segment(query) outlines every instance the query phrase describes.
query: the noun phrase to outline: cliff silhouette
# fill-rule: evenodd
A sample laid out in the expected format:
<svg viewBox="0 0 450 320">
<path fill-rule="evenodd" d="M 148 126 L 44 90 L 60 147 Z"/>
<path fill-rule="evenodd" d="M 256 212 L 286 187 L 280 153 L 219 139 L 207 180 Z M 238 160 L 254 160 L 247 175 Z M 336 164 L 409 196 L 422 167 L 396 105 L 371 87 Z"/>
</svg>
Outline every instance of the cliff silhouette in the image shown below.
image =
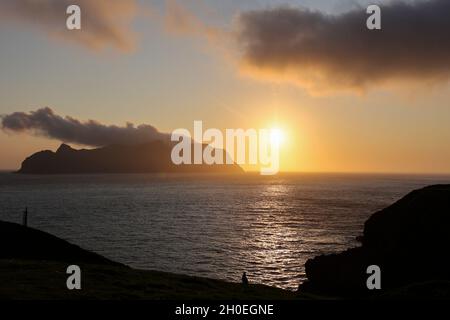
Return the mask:
<svg viewBox="0 0 450 320">
<path fill-rule="evenodd" d="M 299 287 L 300 292 L 305 292 L 343 297 L 381 296 L 389 297 L 450 298 L 450 185 L 433 185 L 410 193 L 392 205 L 375 213 L 366 221 L 360 247 L 350 249 L 342 253 L 318 256 L 306 262 L 305 267 L 308 280 Z M 366 272 L 369 265 L 378 265 L 381 270 L 381 290 L 367 290 L 366 281 L 369 276 Z"/>
<path fill-rule="evenodd" d="M 237 164 L 227 165 L 208 165 L 204 164 L 194 165 L 174 165 L 171 159 L 171 152 L 172 148 L 171 144 L 159 140 L 143 144 L 131 145 L 112 145 L 90 150 L 85 149 L 79 150 L 74 149 L 66 144 L 62 144 L 56 152 L 48 150 L 37 152 L 24 160 L 18 173 L 29 174 L 59 174 L 112 173 L 228 173 L 243 173 L 244 171 Z M 225 157 L 225 151 L 217 149 L 214 152 L 223 152 Z"/>
</svg>

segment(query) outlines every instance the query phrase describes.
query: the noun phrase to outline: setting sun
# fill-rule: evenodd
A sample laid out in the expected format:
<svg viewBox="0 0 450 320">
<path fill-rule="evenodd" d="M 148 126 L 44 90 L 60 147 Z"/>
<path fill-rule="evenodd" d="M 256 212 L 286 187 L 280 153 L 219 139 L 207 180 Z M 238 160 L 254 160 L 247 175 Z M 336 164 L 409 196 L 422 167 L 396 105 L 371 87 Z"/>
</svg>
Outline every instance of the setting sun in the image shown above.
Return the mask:
<svg viewBox="0 0 450 320">
<path fill-rule="evenodd" d="M 270 131 L 270 142 L 272 146 L 279 146 L 284 142 L 285 136 L 284 132 L 281 129 L 277 128 L 272 128 Z"/>
</svg>

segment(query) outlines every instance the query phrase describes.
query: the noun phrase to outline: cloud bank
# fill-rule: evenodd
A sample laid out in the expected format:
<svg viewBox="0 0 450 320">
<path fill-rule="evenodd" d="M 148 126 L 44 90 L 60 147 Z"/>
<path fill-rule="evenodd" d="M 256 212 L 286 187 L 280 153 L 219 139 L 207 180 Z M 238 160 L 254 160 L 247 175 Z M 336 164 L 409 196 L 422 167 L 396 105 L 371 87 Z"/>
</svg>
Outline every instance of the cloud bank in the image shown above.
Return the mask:
<svg viewBox="0 0 450 320">
<path fill-rule="evenodd" d="M 54 113 L 53 109 L 47 108 L 42 108 L 28 113 L 22 112 L 16 112 L 1 117 L 1 123 L 2 129 L 8 132 L 19 133 L 30 133 L 36 136 L 40 136 L 58 140 L 64 142 L 96 147 L 114 144 L 135 144 L 144 143 L 156 140 L 164 140 L 169 139 L 167 135 L 158 131 L 157 129 L 150 125 L 143 124 L 136 127 L 130 123 L 123 127 L 112 125 L 105 125 L 93 120 L 83 122 L 68 116 L 62 117 Z"/>
<path fill-rule="evenodd" d="M 280 7 L 269 9 L 244 12 L 238 18 L 239 29 L 237 33 L 237 42 L 242 55 L 242 67 L 252 75 L 273 80 L 285 80 L 294 82 L 312 91 L 326 91 L 340 89 L 352 89 L 363 90 L 375 84 L 391 81 L 405 80 L 437 82 L 450 79 L 450 0 L 431 0 L 410 3 L 396 2 L 381 7 L 382 11 L 382 30 L 372 31 L 366 28 L 367 15 L 364 7 L 339 15 L 328 15 L 320 12 L 290 7 Z"/>
<path fill-rule="evenodd" d="M 79 0 L 75 1 L 69 0 L 0 0 L 0 19 L 4 21 L 9 20 L 28 23 L 31 26 L 37 26 L 51 36 L 80 44 L 90 49 L 97 50 L 101 50 L 108 47 L 122 51 L 129 51 L 133 49 L 135 45 L 135 35 L 131 29 L 130 25 L 136 14 L 138 7 L 135 0 Z M 66 29 L 67 7 L 73 4 L 79 5 L 82 11 L 82 31 L 69 31 Z"/>
</svg>

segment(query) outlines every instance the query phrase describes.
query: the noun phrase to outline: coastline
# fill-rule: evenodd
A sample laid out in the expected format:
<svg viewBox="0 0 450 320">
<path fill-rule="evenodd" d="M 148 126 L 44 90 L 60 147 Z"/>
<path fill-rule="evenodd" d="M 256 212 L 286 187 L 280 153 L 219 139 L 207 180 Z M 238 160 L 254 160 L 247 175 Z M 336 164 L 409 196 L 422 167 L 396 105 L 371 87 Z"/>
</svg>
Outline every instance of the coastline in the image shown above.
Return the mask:
<svg viewBox="0 0 450 320">
<path fill-rule="evenodd" d="M 360 246 L 331 254 L 316 256 L 305 263 L 307 280 L 300 285 L 298 291 L 290 291 L 265 285 L 254 284 L 246 285 L 208 278 L 157 271 L 135 269 L 79 247 L 48 233 L 13 223 L 0 221 L 0 299 L 25 300 L 64 300 L 68 299 L 109 300 L 256 300 L 355 299 L 448 299 L 450 292 L 449 264 L 447 254 L 450 237 L 447 231 L 450 224 L 450 185 L 440 184 L 415 190 L 389 206 L 372 214 L 365 224 Z M 67 275 L 66 270 L 69 265 L 80 266 L 82 277 L 82 290 L 68 290 L 66 286 Z M 381 287 L 374 291 L 367 286 L 368 273 L 367 268 L 374 265 L 382 270 Z"/>
<path fill-rule="evenodd" d="M 239 283 L 232 283 L 220 280 L 155 271 L 134 269 L 110 260 L 44 232 L 12 223 L 0 221 L 0 236 L 3 248 L 0 252 L 0 300 L 76 300 L 80 299 L 97 300 L 199 300 L 286 300 L 299 299 L 299 295 L 295 292 L 258 284 L 252 284 L 245 286 Z M 68 266 L 74 264 L 79 265 L 82 273 L 82 290 L 68 290 L 66 286 L 67 275 L 66 270 Z M 4 242 L 6 237 L 10 238 L 8 242 Z"/>
</svg>

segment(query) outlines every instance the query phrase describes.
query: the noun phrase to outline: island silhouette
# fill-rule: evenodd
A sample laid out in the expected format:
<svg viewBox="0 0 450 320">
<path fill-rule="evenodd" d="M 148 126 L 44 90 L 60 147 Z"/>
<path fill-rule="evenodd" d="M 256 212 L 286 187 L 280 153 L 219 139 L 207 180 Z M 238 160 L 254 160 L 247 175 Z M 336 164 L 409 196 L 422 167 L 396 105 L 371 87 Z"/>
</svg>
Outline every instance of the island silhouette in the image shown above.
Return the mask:
<svg viewBox="0 0 450 320">
<path fill-rule="evenodd" d="M 171 159 L 171 155 L 172 145 L 162 140 L 157 140 L 146 143 L 140 144 L 121 145 L 119 144 L 92 149 L 85 149 L 77 150 L 64 143 L 60 145 L 56 152 L 48 150 L 38 152 L 30 156 L 23 161 L 21 167 L 17 172 L 24 174 L 99 174 L 103 173 L 107 174 L 122 173 L 204 173 L 237 174 L 244 172 L 242 168 L 236 164 L 223 165 L 215 164 L 209 165 L 205 164 L 179 165 L 175 165 Z M 214 152 L 223 152 L 225 157 L 225 151 L 220 149 L 215 149 Z"/>
</svg>

